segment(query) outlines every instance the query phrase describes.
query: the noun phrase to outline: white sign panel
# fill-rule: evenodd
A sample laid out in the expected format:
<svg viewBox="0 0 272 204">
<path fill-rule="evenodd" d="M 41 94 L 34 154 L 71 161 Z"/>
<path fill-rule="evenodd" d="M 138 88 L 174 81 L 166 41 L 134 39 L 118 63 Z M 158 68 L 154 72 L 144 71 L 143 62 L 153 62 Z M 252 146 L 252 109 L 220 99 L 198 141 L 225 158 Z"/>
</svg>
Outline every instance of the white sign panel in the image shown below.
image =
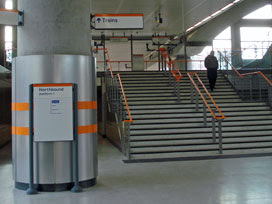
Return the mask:
<svg viewBox="0 0 272 204">
<path fill-rule="evenodd" d="M 9 25 L 13 26 L 14 25 L 18 25 L 18 12 L 10 11 L 7 10 L 3 11 L 0 8 L 0 24 L 3 25 Z"/>
<path fill-rule="evenodd" d="M 143 29 L 144 27 L 143 14 L 95 14 L 95 29 L 99 30 L 100 29 L 106 30 L 119 29 Z"/>
<path fill-rule="evenodd" d="M 35 84 L 33 92 L 33 104 L 34 108 L 33 112 L 34 134 L 34 142 L 65 141 L 69 141 L 73 140 L 73 93 L 72 84 Z"/>
</svg>

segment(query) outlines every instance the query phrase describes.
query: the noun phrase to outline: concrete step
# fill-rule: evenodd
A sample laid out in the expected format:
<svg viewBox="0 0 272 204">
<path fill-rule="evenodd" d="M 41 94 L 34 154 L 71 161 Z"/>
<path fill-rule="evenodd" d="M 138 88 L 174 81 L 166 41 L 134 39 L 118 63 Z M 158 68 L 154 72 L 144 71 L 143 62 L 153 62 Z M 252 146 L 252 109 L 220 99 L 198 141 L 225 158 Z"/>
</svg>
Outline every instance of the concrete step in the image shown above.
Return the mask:
<svg viewBox="0 0 272 204">
<path fill-rule="evenodd" d="M 167 96 L 172 97 L 174 94 L 173 90 L 172 93 L 167 92 L 165 93 L 161 92 L 157 93 L 137 93 L 139 94 L 132 93 L 134 94 L 128 93 L 126 91 L 126 97 L 128 98 L 132 98 L 136 97 L 134 98 L 143 97 L 151 97 L 155 96 L 153 97 Z M 230 92 L 221 92 L 217 91 L 219 92 L 213 92 L 211 93 L 212 97 L 217 96 L 231 96 L 236 95 L 238 94 L 234 91 Z M 180 94 L 182 96 L 191 96 L 191 93 L 187 92 L 185 92 L 181 91 Z"/>
<path fill-rule="evenodd" d="M 177 104 L 177 98 L 172 98 L 174 99 L 162 100 L 155 100 L 151 101 L 145 100 L 129 100 L 128 103 L 129 106 L 140 105 L 154 105 L 171 104 Z M 239 98 L 235 98 L 237 99 L 216 99 L 216 103 L 218 104 L 223 103 L 239 103 L 243 101 Z M 191 104 L 191 100 L 187 99 L 180 99 L 182 100 L 182 104 L 186 105 L 187 104 Z M 208 102 L 209 104 L 211 103 L 209 102 Z"/>
<path fill-rule="evenodd" d="M 212 128 L 210 127 L 199 127 L 195 128 L 191 127 L 193 128 L 168 129 L 166 128 L 155 129 L 143 130 L 131 130 L 130 133 L 131 136 L 144 135 L 167 134 L 177 134 L 181 133 L 183 134 L 200 133 L 198 134 L 207 133 L 212 133 Z M 267 130 L 271 130 L 271 125 L 263 125 L 259 126 L 255 125 L 257 126 L 243 126 L 227 127 L 223 126 L 222 129 L 222 131 L 223 133 L 228 132 L 246 132 L 259 130 L 260 131 Z"/>
<path fill-rule="evenodd" d="M 133 120 L 148 119 L 152 119 L 169 118 L 173 118 L 171 119 L 178 118 L 203 118 L 203 113 L 199 112 L 193 112 L 189 113 L 167 113 L 161 114 L 163 113 L 157 114 L 154 113 L 150 114 L 146 115 L 146 114 L 139 115 L 135 114 L 132 114 Z M 257 111 L 258 110 L 251 112 L 246 111 L 244 112 L 228 112 L 222 113 L 227 117 L 242 116 L 246 117 L 250 116 L 263 115 L 271 115 L 272 113 L 272 111 L 270 110 L 261 110 Z M 210 112 L 207 112 L 207 117 L 210 118 L 211 118 L 211 116 Z M 216 114 L 217 116 L 217 113 Z"/>
<path fill-rule="evenodd" d="M 177 100 L 177 96 L 148 96 L 146 97 L 128 97 L 128 101 L 131 103 L 137 101 L 146 101 L 169 100 Z M 217 100 L 228 99 L 239 99 L 241 98 L 237 95 L 224 95 L 226 96 L 218 95 L 214 95 L 213 98 L 217 104 Z M 182 94 L 180 100 L 190 100 L 191 102 L 191 96 L 182 96 Z M 199 103 L 201 103 L 201 99 L 199 96 Z M 207 96 L 206 100 L 209 100 Z"/>
<path fill-rule="evenodd" d="M 156 154 L 158 153 L 140 154 L 132 154 L 131 156 L 131 160 L 142 159 L 169 159 L 173 158 L 200 159 L 209 156 L 213 156 L 217 157 L 224 156 L 234 156 L 241 155 L 239 156 L 251 154 L 271 153 L 272 153 L 272 148 L 266 147 L 267 148 L 260 147 L 256 147 L 253 149 L 236 149 L 224 150 L 222 155 L 219 154 L 218 150 L 214 150 L 197 152 L 174 152 L 164 153 Z"/>
<path fill-rule="evenodd" d="M 212 138 L 212 132 L 204 132 L 200 134 L 199 133 L 181 134 L 183 133 L 170 134 L 165 134 L 147 135 L 143 135 L 133 136 L 133 135 L 130 137 L 131 141 L 147 141 L 164 140 L 183 139 L 193 139 L 191 138 L 198 139 L 203 139 Z M 261 131 L 257 130 L 252 130 L 254 131 L 236 132 L 223 132 L 223 138 L 228 138 L 228 137 L 232 138 L 239 137 L 266 136 L 271 136 L 272 134 L 272 130 L 265 130 Z"/>
<path fill-rule="evenodd" d="M 177 113 L 196 113 L 196 111 L 194 108 L 188 109 L 190 108 L 181 108 L 179 109 L 152 109 L 140 110 L 136 110 L 130 109 L 131 113 L 135 115 L 146 114 L 148 110 L 148 114 L 158 114 Z M 255 107 L 231 107 L 227 108 L 223 107 L 219 107 L 223 113 L 224 114 L 227 112 L 233 112 L 252 111 L 256 111 L 265 110 L 269 111 L 270 109 L 269 107 L 265 106 L 259 106 Z M 198 110 L 201 112 L 202 112 L 202 108 Z"/>
<path fill-rule="evenodd" d="M 203 121 L 196 123 L 178 123 L 168 124 L 170 123 L 162 124 L 163 123 L 157 124 L 141 124 L 139 125 L 132 123 L 131 128 L 131 130 L 144 130 L 163 129 L 172 129 L 191 128 L 205 128 L 204 124 L 203 126 Z M 242 126 L 240 127 L 247 126 L 251 126 L 249 125 L 255 126 L 268 125 L 272 125 L 272 120 L 266 120 L 262 121 L 234 121 L 236 122 L 229 121 L 225 122 L 225 120 L 222 124 L 222 127 L 233 127 Z M 208 122 L 206 128 L 211 128 L 212 124 L 211 122 Z"/>
<path fill-rule="evenodd" d="M 139 153 L 154 153 L 154 152 L 158 153 L 169 152 L 184 152 L 197 151 L 218 150 L 218 144 L 206 144 L 208 145 L 203 144 L 205 145 L 200 145 L 194 148 L 194 146 L 180 146 L 152 147 L 131 148 L 130 151 L 132 154 Z M 223 147 L 224 145 L 223 149 L 238 149 L 245 148 L 249 149 L 254 148 L 261 148 L 268 147 L 272 148 L 272 142 L 262 142 L 258 143 L 250 143 L 224 144 Z"/>
<path fill-rule="evenodd" d="M 171 86 L 167 83 L 169 82 L 162 82 L 158 83 L 146 82 L 147 83 L 141 82 L 137 82 L 133 83 L 123 83 L 123 85 L 125 88 L 130 87 L 150 87 L 154 86 L 158 88 L 159 87 L 165 87 L 165 86 L 169 87 L 173 87 L 171 84 Z M 231 85 L 227 82 L 222 82 L 220 83 L 216 83 L 215 88 L 220 87 L 228 86 L 231 87 Z M 180 86 L 182 88 L 187 87 L 185 88 L 189 88 L 191 87 L 191 83 L 187 82 L 189 83 L 181 83 Z M 203 82 L 204 85 L 207 86 L 210 84 L 207 82 Z M 200 88 L 200 85 L 199 86 Z"/>
<path fill-rule="evenodd" d="M 160 109 L 172 109 L 189 108 L 193 109 L 195 108 L 195 104 L 171 104 L 169 105 L 165 104 L 167 105 L 146 105 L 142 106 L 142 105 L 135 106 L 131 106 L 130 109 L 131 110 L 143 110 Z M 245 103 L 247 102 L 242 102 L 240 103 L 231 103 L 217 104 L 220 108 L 227 107 L 252 107 L 265 106 L 266 104 L 262 102 L 256 103 L 251 102 Z M 202 105 L 202 104 L 200 104 L 199 106 L 201 109 Z"/>
<path fill-rule="evenodd" d="M 156 85 L 158 86 L 124 86 L 125 92 L 130 91 L 145 91 L 162 90 L 173 90 L 173 86 L 162 86 Z M 232 89 L 232 90 L 234 89 L 230 86 L 232 85 L 229 85 L 225 86 L 216 86 L 214 91 L 221 90 L 219 91 L 223 91 L 227 89 L 229 89 L 227 90 Z M 189 84 L 185 86 L 181 86 L 181 90 L 190 91 L 191 89 L 191 85 Z"/>
<path fill-rule="evenodd" d="M 179 118 L 171 118 L 149 119 L 137 120 L 136 118 L 132 124 L 132 125 L 136 125 L 155 124 L 164 124 L 171 123 L 169 124 L 182 123 L 203 123 L 203 117 L 193 118 L 185 118 L 181 117 Z M 225 123 L 235 121 L 247 121 L 266 120 L 272 120 L 272 115 L 265 115 L 257 116 L 254 115 L 250 116 L 244 116 L 238 117 L 240 116 L 232 117 L 225 118 L 223 123 Z M 208 121 L 209 123 L 211 119 L 209 117 Z"/>
<path fill-rule="evenodd" d="M 174 89 L 168 87 L 168 89 L 161 89 L 163 90 L 158 89 L 154 89 L 148 90 L 150 89 L 144 89 L 136 90 L 126 89 L 125 92 L 126 95 L 133 94 L 145 94 L 166 93 L 174 93 Z M 224 88 L 220 89 L 215 89 L 213 93 L 212 91 L 212 95 L 214 93 L 224 94 L 225 93 L 232 92 L 236 94 L 238 94 L 232 88 L 226 89 L 227 88 Z M 191 90 L 189 89 L 181 89 L 180 92 L 183 93 L 191 93 Z"/>
<path fill-rule="evenodd" d="M 134 78 L 136 77 L 127 78 L 121 77 L 122 81 L 123 84 L 136 83 L 161 83 L 161 82 L 165 83 L 169 83 L 169 78 L 167 77 L 158 77 L 142 78 Z M 228 81 L 223 77 L 219 78 L 217 78 L 216 83 L 225 83 Z M 182 78 L 180 82 L 181 83 L 191 83 L 191 80 L 188 78 Z M 204 78 L 200 80 L 203 82 L 204 82 L 208 83 L 209 81 L 207 77 Z"/>
<path fill-rule="evenodd" d="M 180 145 L 178 146 L 193 145 L 212 144 L 214 144 L 211 138 L 206 138 L 208 139 L 195 139 L 181 140 L 183 139 L 177 140 L 171 140 L 151 141 L 132 141 L 130 144 L 131 147 L 149 147 L 168 146 L 175 146 Z M 223 144 L 240 143 L 249 143 L 272 142 L 272 136 L 265 136 L 259 137 L 261 136 L 258 136 L 254 137 L 247 137 L 227 138 L 223 138 Z M 218 138 L 216 138 L 216 139 L 218 143 Z"/>
</svg>

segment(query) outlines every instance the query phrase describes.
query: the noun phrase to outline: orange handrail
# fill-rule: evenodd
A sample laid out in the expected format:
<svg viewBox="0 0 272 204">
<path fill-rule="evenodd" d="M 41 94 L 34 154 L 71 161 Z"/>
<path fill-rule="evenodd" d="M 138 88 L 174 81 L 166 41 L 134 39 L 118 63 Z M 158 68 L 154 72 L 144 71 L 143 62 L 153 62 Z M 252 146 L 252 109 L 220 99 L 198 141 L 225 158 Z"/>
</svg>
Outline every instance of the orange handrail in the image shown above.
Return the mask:
<svg viewBox="0 0 272 204">
<path fill-rule="evenodd" d="M 167 63 L 170 70 L 173 76 L 173 78 L 174 76 L 176 80 L 178 83 L 183 76 L 180 72 L 178 68 L 176 66 L 174 62 L 166 49 L 167 48 L 159 48 L 160 51 L 166 63 Z M 172 64 L 173 66 L 175 69 L 176 70 L 172 70 Z M 168 56 L 169 60 L 167 58 Z"/>
<path fill-rule="evenodd" d="M 135 122 L 132 119 L 131 115 L 127 101 L 127 100 L 123 86 L 121 78 L 119 73 L 118 72 L 117 76 L 119 80 L 120 85 L 123 97 L 124 97 L 124 100 L 126 105 L 127 113 L 128 111 L 129 120 L 124 120 L 124 122 L 131 122 L 129 123 Z M 102 50 L 105 51 L 106 57 L 107 62 L 109 63 L 109 67 L 108 69 L 110 70 L 112 79 L 114 78 L 114 75 L 112 71 L 112 67 L 109 55 L 108 50 L 107 48 L 103 49 L 105 48 L 94 48 L 94 51 Z"/>
<path fill-rule="evenodd" d="M 188 72 L 187 74 L 191 81 L 201 97 L 207 108 L 208 108 L 211 113 L 213 117 L 213 118 L 218 119 L 223 119 L 227 118 L 225 117 L 220 109 L 214 100 L 211 95 L 208 91 L 203 83 L 196 72 Z M 211 108 L 207 102 L 205 98 L 196 84 L 194 80 L 191 75 L 197 76 L 196 77 L 210 99 L 216 108 L 218 112 L 220 115 L 219 117 L 215 115 L 214 111 Z"/>
<path fill-rule="evenodd" d="M 173 60 L 173 62 L 204 62 L 204 60 Z M 133 61 L 127 60 L 128 61 L 124 60 L 119 60 L 115 61 L 109 61 L 112 63 L 130 63 Z M 156 60 L 144 60 L 145 63 L 157 63 L 160 61 Z M 97 61 L 97 63 L 102 63 L 105 61 Z"/>
<path fill-rule="evenodd" d="M 127 100 L 123 86 L 121 78 L 119 73 L 118 72 L 117 76 L 119 80 L 120 85 L 124 99 L 126 105 L 127 113 L 128 111 L 129 120 L 124 120 L 124 122 L 132 122 L 130 123 L 134 122 L 132 119 L 131 115 L 127 101 Z"/>
<path fill-rule="evenodd" d="M 16 9 L 10 9 L 0 8 L 0 11 L 11 12 L 19 13 L 18 12 L 20 11 Z"/>
<path fill-rule="evenodd" d="M 219 53 L 223 58 L 231 67 L 234 72 L 240 77 L 238 78 L 243 78 L 245 76 L 251 75 L 255 75 L 260 74 L 272 87 L 272 83 L 261 71 L 248 73 L 242 74 L 239 73 L 239 72 L 229 61 L 220 51 L 218 51 Z"/>
<path fill-rule="evenodd" d="M 114 77 L 111 61 L 109 56 L 108 49 L 106 48 L 94 48 L 94 52 L 95 51 L 103 50 L 105 53 L 106 57 L 106 61 L 109 65 L 108 71 L 109 70 L 110 71 L 112 79 Z"/>
</svg>

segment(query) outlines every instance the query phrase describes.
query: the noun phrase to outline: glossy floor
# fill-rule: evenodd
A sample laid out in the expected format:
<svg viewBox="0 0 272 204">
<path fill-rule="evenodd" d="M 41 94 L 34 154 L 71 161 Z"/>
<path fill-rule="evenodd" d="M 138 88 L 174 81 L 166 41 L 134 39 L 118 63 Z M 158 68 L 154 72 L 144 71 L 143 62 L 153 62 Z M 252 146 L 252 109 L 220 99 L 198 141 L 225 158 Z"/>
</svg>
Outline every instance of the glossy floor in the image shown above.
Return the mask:
<svg viewBox="0 0 272 204">
<path fill-rule="evenodd" d="M 85 189 L 83 193 L 77 194 L 68 192 L 48 193 L 39 193 L 38 195 L 30 196 L 26 195 L 24 191 L 14 189 L 11 171 L 12 167 L 10 157 L 10 145 L 0 150 L 0 204 L 88 204 L 176 204 L 272 204 L 272 158 L 268 157 L 233 159 L 197 161 L 187 161 L 156 163 L 126 164 L 122 163 L 123 155 L 105 140 L 100 139 L 99 146 L 99 174 L 97 186 Z"/>
</svg>

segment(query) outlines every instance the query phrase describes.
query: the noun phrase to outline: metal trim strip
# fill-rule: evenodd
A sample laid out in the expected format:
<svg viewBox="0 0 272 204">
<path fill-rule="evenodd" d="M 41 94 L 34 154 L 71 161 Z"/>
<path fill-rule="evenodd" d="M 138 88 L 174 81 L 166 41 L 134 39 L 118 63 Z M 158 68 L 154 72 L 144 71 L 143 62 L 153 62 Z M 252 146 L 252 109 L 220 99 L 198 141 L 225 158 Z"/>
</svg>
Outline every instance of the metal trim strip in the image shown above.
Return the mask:
<svg viewBox="0 0 272 204">
<path fill-rule="evenodd" d="M 78 126 L 78 134 L 82 134 L 97 133 L 98 129 L 98 128 L 97 124 L 93 124 L 93 125 L 82 126 Z M 12 135 L 16 135 L 29 136 L 29 127 L 22 127 L 12 126 Z"/>
<path fill-rule="evenodd" d="M 86 110 L 97 109 L 97 101 L 78 101 L 78 110 Z M 12 103 L 12 108 L 11 106 L 12 111 L 29 111 L 29 103 Z"/>
<path fill-rule="evenodd" d="M 34 84 L 33 87 L 53 87 L 68 86 L 73 86 L 73 84 L 69 83 L 60 83 L 56 84 Z"/>
</svg>

